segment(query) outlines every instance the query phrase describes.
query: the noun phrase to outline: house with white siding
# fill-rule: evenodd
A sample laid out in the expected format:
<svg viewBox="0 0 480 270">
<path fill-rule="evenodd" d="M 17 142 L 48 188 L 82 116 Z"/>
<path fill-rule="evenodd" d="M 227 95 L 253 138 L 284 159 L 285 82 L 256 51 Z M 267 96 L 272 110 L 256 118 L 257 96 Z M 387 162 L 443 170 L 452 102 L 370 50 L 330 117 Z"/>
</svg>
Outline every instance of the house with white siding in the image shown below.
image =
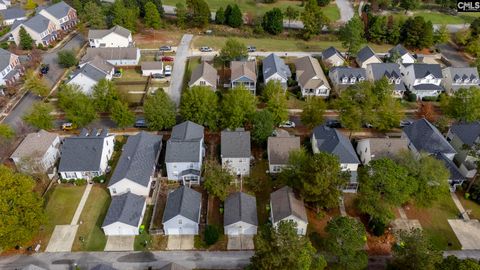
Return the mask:
<svg viewBox="0 0 480 270">
<path fill-rule="evenodd" d="M 4 10 L 9 8 L 11 5 L 11 1 L 9 0 L 0 0 L 0 10 Z"/>
<path fill-rule="evenodd" d="M 296 74 L 296 79 L 300 87 L 301 91 L 303 97 L 310 96 L 317 96 L 325 98 L 329 96 L 331 88 L 327 79 L 317 59 L 310 56 L 304 56 L 306 57 L 299 58 L 295 60 Z"/>
<path fill-rule="evenodd" d="M 278 81 L 281 85 L 284 90 L 286 90 L 288 86 L 287 84 L 288 80 L 292 75 L 289 66 L 277 55 L 273 53 L 269 55 L 263 60 L 262 65 L 263 77 L 265 84 L 272 80 Z"/>
<path fill-rule="evenodd" d="M 306 235 L 307 232 L 308 220 L 305 207 L 302 199 L 298 197 L 290 187 L 286 186 L 270 194 L 270 216 L 273 227 L 277 228 L 280 222 L 285 221 L 292 221 L 296 224 L 297 234 L 300 235 Z"/>
<path fill-rule="evenodd" d="M 257 72 L 257 68 L 256 61 L 232 61 L 230 65 L 231 71 L 231 88 L 234 88 L 238 86 L 242 86 L 249 90 L 255 96 L 256 90 Z"/>
<path fill-rule="evenodd" d="M 359 67 L 364 68 L 366 68 L 368 64 L 377 63 L 382 63 L 382 61 L 369 46 L 366 46 L 360 50 L 357 54 L 356 61 Z"/>
<path fill-rule="evenodd" d="M 414 56 L 405 48 L 400 44 L 399 44 L 394 47 L 388 51 L 388 57 L 391 59 L 397 59 L 394 61 L 398 64 L 412 64 L 416 62 L 416 60 Z"/>
<path fill-rule="evenodd" d="M 121 47 L 133 47 L 134 45 L 132 36 L 131 31 L 121 26 L 116 25 L 109 29 L 99 29 L 101 30 L 94 29 L 90 29 L 88 33 L 88 39 L 90 47 L 95 48 Z"/>
<path fill-rule="evenodd" d="M 38 14 L 33 17 L 25 21 L 16 21 L 12 24 L 10 34 L 16 44 L 19 45 L 20 43 L 20 37 L 19 33 L 22 26 L 25 30 L 31 37 L 36 45 L 48 46 L 56 40 L 58 36 L 56 25 L 52 21 L 41 14 Z"/>
<path fill-rule="evenodd" d="M 250 173 L 251 147 L 250 132 L 245 130 L 242 128 L 231 131 L 226 130 L 221 132 L 221 158 L 222 166 L 227 169 L 233 174 L 237 176 L 248 176 Z"/>
<path fill-rule="evenodd" d="M 13 25 L 15 21 L 26 21 L 28 18 L 26 14 L 25 10 L 22 9 L 17 7 L 11 7 L 11 8 L 0 10 L 0 15 L 2 19 L 2 24 L 5 26 Z"/>
<path fill-rule="evenodd" d="M 6 50 L 0 48 L 0 85 L 6 86 L 14 84 L 24 73 L 24 69 L 20 63 L 18 56 Z"/>
<path fill-rule="evenodd" d="M 444 90 L 441 84 L 442 84 L 443 76 L 440 64 L 415 63 L 408 65 L 402 67 L 401 71 L 405 85 L 410 92 L 416 94 L 417 98 L 420 99 L 424 97 L 436 97 L 440 95 Z"/>
<path fill-rule="evenodd" d="M 254 196 L 241 192 L 236 192 L 229 195 L 226 199 L 224 205 L 224 231 L 225 235 L 230 236 L 253 235 L 257 235 L 258 222 L 256 202 L 256 198 Z"/>
<path fill-rule="evenodd" d="M 186 186 L 182 186 L 168 194 L 162 221 L 164 231 L 165 235 L 197 235 L 199 232 L 199 226 L 201 214 L 201 210 L 202 194 Z"/>
<path fill-rule="evenodd" d="M 188 85 L 189 87 L 198 86 L 207 86 L 212 88 L 212 90 L 216 90 L 217 88 L 218 77 L 218 73 L 216 69 L 211 65 L 207 62 L 204 61 L 194 69 L 191 75 L 190 81 L 189 81 Z"/>
<path fill-rule="evenodd" d="M 100 57 L 114 66 L 137 66 L 139 63 L 141 54 L 140 53 L 140 49 L 133 47 L 129 47 L 125 48 L 121 47 L 113 47 L 111 48 L 87 48 L 86 53 L 82 58 L 80 62 L 80 65 L 91 61 L 94 57 Z"/>
<path fill-rule="evenodd" d="M 102 229 L 106 236 L 132 236 L 139 235 L 139 229 L 142 223 L 146 207 L 146 198 L 129 192 L 117 196 L 113 196 L 108 210 L 102 225 Z"/>
<path fill-rule="evenodd" d="M 93 92 L 93 88 L 102 80 L 112 80 L 115 70 L 114 66 L 99 56 L 95 56 L 94 58 L 87 62 L 80 64 L 78 69 L 72 74 L 70 79 L 67 84 L 73 85 L 78 85 L 84 94 L 90 95 Z"/>
<path fill-rule="evenodd" d="M 333 88 L 338 95 L 343 90 L 351 86 L 361 82 L 365 81 L 367 77 L 366 74 L 366 70 L 363 68 L 355 68 L 343 66 L 337 66 L 339 67 L 334 67 L 330 70 L 329 75 L 330 80 L 332 83 Z"/>
<path fill-rule="evenodd" d="M 447 140 L 457 152 L 453 159 L 455 163 L 460 165 L 458 167 L 462 175 L 468 178 L 472 178 L 477 174 L 476 158 L 469 152 L 473 150 L 471 149 L 476 149 L 478 144 L 480 143 L 480 122 L 477 121 L 469 123 L 456 123 L 451 126 L 446 136 Z"/>
<path fill-rule="evenodd" d="M 328 48 L 322 52 L 322 61 L 325 66 L 329 68 L 332 67 L 343 66 L 345 63 L 345 59 L 341 53 L 337 49 L 333 47 Z"/>
<path fill-rule="evenodd" d="M 392 90 L 392 95 L 397 98 L 402 98 L 406 90 L 406 88 L 401 76 L 400 65 L 396 63 L 375 63 L 367 65 L 366 72 L 367 70 L 367 76 L 369 80 L 375 82 L 385 78 L 391 86 Z"/>
<path fill-rule="evenodd" d="M 41 7 L 37 8 L 37 14 L 40 14 L 49 19 L 55 26 L 57 31 L 65 32 L 70 30 L 75 27 L 78 22 L 78 19 L 76 10 L 67 4 L 63 1 L 57 3 L 47 7 Z"/>
<path fill-rule="evenodd" d="M 479 88 L 480 83 L 478 71 L 476 67 L 447 67 L 442 70 L 443 78 L 442 85 L 449 94 L 453 94 L 461 88 L 468 88 L 472 87 Z"/>
</svg>

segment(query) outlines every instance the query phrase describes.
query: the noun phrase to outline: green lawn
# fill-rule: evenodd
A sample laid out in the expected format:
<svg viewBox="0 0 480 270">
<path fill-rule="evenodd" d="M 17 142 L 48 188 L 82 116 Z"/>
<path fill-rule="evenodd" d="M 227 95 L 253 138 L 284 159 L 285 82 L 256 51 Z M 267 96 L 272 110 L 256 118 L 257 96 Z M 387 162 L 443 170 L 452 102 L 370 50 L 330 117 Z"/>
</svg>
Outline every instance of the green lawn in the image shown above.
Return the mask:
<svg viewBox="0 0 480 270">
<path fill-rule="evenodd" d="M 474 13 L 462 13 L 458 15 L 452 15 L 436 11 L 421 10 L 417 11 L 414 11 L 414 16 L 422 16 L 425 20 L 430 21 L 434 24 L 461 24 L 468 23 L 472 22 L 475 18 L 480 16 L 480 14 Z M 398 19 L 402 18 L 405 19 L 408 17 L 402 12 L 393 14 L 393 17 Z"/>
<path fill-rule="evenodd" d="M 469 215 L 471 219 L 480 219 L 480 204 L 477 203 L 471 200 L 468 200 L 464 198 L 464 193 L 459 191 L 457 191 L 457 195 L 462 204 L 466 211 L 471 211 Z"/>
<path fill-rule="evenodd" d="M 244 192 L 250 193 L 255 195 L 257 203 L 257 207 L 259 226 L 268 222 L 269 212 L 268 205 L 269 207 L 270 194 L 273 190 L 274 183 L 271 178 L 266 172 L 268 169 L 268 160 L 261 160 L 256 162 L 256 163 L 251 169 L 250 175 L 247 180 L 245 178 Z"/>
<path fill-rule="evenodd" d="M 335 3 L 331 3 L 325 7 L 322 7 L 322 10 L 325 16 L 330 19 L 330 22 L 334 22 L 340 19 L 340 12 L 336 4 Z"/>
<path fill-rule="evenodd" d="M 145 85 L 117 85 L 117 88 L 120 94 L 125 97 L 128 102 L 130 103 L 137 104 L 141 102 L 144 93 L 145 87 Z"/>
<path fill-rule="evenodd" d="M 142 81 L 146 82 L 147 81 L 147 77 L 143 77 L 141 72 L 140 68 L 136 68 L 134 69 L 122 69 L 122 75 L 120 78 L 116 78 L 113 80 L 117 82 L 134 81 Z"/>
<path fill-rule="evenodd" d="M 102 251 L 104 250 L 107 239 L 102 230 L 101 227 L 109 206 L 111 200 L 107 189 L 106 189 L 101 185 L 94 185 L 82 213 L 80 217 L 81 224 L 79 226 L 75 240 L 72 249 L 74 251 Z M 84 241 L 80 241 L 79 237 L 83 237 Z"/>
<path fill-rule="evenodd" d="M 184 84 L 183 82 L 184 88 L 186 88 L 188 87 L 188 83 L 190 79 L 192 73 L 195 68 L 199 65 L 200 65 L 201 59 L 201 57 L 192 57 L 188 59 L 186 67 L 186 71 L 184 75 Z"/>
</svg>

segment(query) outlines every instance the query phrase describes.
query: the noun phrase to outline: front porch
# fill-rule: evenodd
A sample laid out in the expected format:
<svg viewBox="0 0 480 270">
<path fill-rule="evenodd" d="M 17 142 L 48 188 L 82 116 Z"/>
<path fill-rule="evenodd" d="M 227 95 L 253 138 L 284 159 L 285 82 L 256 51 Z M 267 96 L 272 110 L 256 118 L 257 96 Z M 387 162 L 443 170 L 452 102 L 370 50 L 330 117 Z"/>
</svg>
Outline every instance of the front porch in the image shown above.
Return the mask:
<svg viewBox="0 0 480 270">
<path fill-rule="evenodd" d="M 188 170 L 182 171 L 182 173 L 180 175 L 180 179 L 182 182 L 182 184 L 190 187 L 192 184 L 195 185 L 199 185 L 201 180 L 201 174 L 200 170 L 190 169 Z"/>
</svg>

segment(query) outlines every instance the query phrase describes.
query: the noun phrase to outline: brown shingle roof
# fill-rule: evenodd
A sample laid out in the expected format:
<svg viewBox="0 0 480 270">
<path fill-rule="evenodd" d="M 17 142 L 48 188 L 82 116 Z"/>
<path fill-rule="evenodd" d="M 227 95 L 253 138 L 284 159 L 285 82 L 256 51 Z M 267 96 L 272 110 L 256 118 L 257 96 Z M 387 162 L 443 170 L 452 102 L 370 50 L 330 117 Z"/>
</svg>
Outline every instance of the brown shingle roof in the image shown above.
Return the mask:
<svg viewBox="0 0 480 270">
<path fill-rule="evenodd" d="M 270 197 L 271 205 L 271 209 L 273 217 L 273 223 L 277 222 L 292 215 L 308 223 L 308 220 L 306 212 L 303 201 L 296 198 L 292 188 L 286 186 L 272 193 Z"/>
<path fill-rule="evenodd" d="M 231 64 L 231 80 L 233 81 L 238 79 L 244 76 L 249 79 L 253 81 L 256 81 L 256 62 L 254 61 L 232 61 Z"/>
<path fill-rule="evenodd" d="M 11 158 L 37 157 L 41 156 L 45 153 L 55 140 L 59 136 L 55 133 L 50 133 L 44 130 L 40 130 L 39 132 L 35 133 L 31 133 L 27 135 L 11 156 Z"/>
<path fill-rule="evenodd" d="M 300 149 L 300 137 L 268 137 L 268 153 L 269 163 L 272 164 L 283 165 L 288 163 L 289 153 L 294 150 Z"/>
<path fill-rule="evenodd" d="M 330 87 L 327 80 L 322 70 L 318 61 L 310 56 L 306 56 L 298 59 L 295 61 L 296 71 L 296 76 L 299 83 L 302 88 L 315 89 L 325 84 L 329 89 Z"/>
<path fill-rule="evenodd" d="M 146 61 L 141 63 L 141 69 L 144 70 L 154 70 L 163 69 L 163 62 L 159 61 Z"/>
<path fill-rule="evenodd" d="M 206 62 L 202 62 L 201 64 L 196 67 L 192 73 L 189 85 L 190 86 L 194 83 L 199 79 L 202 78 L 206 81 L 212 85 L 216 87 L 217 83 L 217 70 L 212 66 Z"/>
</svg>

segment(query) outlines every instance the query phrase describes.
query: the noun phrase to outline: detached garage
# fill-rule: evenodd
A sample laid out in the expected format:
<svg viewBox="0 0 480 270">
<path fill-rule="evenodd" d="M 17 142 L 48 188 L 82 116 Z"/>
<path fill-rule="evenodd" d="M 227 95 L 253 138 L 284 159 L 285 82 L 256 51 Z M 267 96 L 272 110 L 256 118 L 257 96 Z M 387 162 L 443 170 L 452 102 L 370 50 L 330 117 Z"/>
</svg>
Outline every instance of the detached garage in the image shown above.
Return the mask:
<svg viewBox="0 0 480 270">
<path fill-rule="evenodd" d="M 224 216 L 224 230 L 225 234 L 230 236 L 249 235 L 256 235 L 257 233 L 258 222 L 256 204 L 256 198 L 252 196 L 242 192 L 235 192 L 237 193 L 230 194 L 225 201 Z"/>
<path fill-rule="evenodd" d="M 198 227 L 200 219 L 201 207 L 201 194 L 194 190 L 185 186 L 182 186 L 169 194 L 167 200 L 163 218 L 163 224 L 165 235 L 197 235 L 199 230 Z"/>
<path fill-rule="evenodd" d="M 109 209 L 103 223 L 102 228 L 106 236 L 131 236 L 139 234 L 139 228 L 141 224 L 146 207 L 146 201 L 144 197 L 133 194 L 133 193 L 128 192 L 121 195 L 113 196 Z"/>
<path fill-rule="evenodd" d="M 150 76 L 154 74 L 162 74 L 164 73 L 163 68 L 163 62 L 159 61 L 150 61 L 148 62 L 142 62 L 141 64 L 142 76 Z"/>
</svg>

